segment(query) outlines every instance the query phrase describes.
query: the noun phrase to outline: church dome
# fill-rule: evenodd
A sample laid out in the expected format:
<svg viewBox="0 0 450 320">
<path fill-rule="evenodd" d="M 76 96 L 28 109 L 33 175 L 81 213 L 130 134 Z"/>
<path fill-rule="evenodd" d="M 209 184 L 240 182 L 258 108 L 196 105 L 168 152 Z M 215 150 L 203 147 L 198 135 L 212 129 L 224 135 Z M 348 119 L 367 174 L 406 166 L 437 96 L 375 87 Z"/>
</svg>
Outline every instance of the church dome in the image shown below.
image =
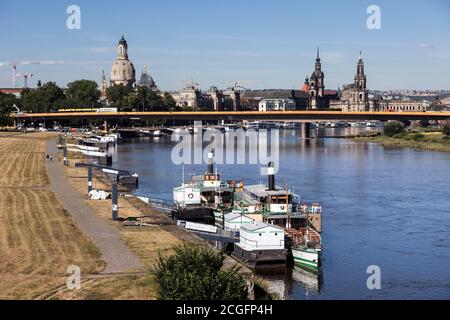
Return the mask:
<svg viewBox="0 0 450 320">
<path fill-rule="evenodd" d="M 111 85 L 116 85 L 120 84 L 127 85 L 133 85 L 135 81 L 135 69 L 133 64 L 128 58 L 128 46 L 126 41 L 122 35 L 122 37 L 119 42 L 118 47 L 118 55 L 116 61 L 112 64 L 111 73 L 110 77 Z"/>
<path fill-rule="evenodd" d="M 128 85 L 134 83 L 135 77 L 135 69 L 133 64 L 128 60 L 118 60 L 113 63 L 111 71 L 111 81 L 115 83 L 113 84 L 117 84 L 121 83 L 125 85 Z"/>
<path fill-rule="evenodd" d="M 148 74 L 147 67 L 146 65 L 144 68 L 144 69 L 141 74 L 140 78 L 138 82 L 138 86 L 144 87 L 151 88 L 155 87 L 155 83 L 152 77 Z"/>
</svg>

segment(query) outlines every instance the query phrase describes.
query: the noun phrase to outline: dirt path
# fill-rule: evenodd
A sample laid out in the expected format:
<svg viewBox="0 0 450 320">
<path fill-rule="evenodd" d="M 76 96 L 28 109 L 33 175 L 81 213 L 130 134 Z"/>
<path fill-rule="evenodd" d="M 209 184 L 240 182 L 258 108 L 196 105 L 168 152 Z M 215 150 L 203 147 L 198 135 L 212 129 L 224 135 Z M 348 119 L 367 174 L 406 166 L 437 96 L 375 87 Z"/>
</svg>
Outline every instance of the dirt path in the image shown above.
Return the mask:
<svg viewBox="0 0 450 320">
<path fill-rule="evenodd" d="M 143 266 L 135 254 L 134 255 L 120 238 L 120 234 L 118 230 L 96 215 L 92 209 L 85 202 L 86 199 L 73 187 L 64 175 L 64 168 L 62 162 L 55 160 L 52 162 L 47 162 L 47 168 L 51 190 L 57 195 L 65 209 L 69 212 L 83 233 L 87 235 L 94 241 L 107 265 L 103 273 L 115 273 L 128 272 L 142 269 Z M 55 141 L 50 140 L 47 145 L 47 154 L 53 154 L 53 159 L 57 159 L 57 150 Z"/>
</svg>

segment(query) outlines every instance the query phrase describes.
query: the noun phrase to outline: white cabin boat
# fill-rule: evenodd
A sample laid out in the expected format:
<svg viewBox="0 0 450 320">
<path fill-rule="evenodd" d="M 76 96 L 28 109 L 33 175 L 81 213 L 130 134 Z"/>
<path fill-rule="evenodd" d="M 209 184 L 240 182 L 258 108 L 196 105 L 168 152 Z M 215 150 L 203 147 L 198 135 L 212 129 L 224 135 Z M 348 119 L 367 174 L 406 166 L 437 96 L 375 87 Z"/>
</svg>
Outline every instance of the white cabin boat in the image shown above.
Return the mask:
<svg viewBox="0 0 450 320">
<path fill-rule="evenodd" d="M 180 186 L 173 189 L 173 195 L 174 203 L 179 206 L 194 205 L 200 205 L 201 203 L 201 189 L 197 187 L 190 185 L 185 185 L 187 184 Z"/>
<path fill-rule="evenodd" d="M 254 268 L 265 265 L 284 264 L 286 263 L 286 254 L 283 228 L 273 225 L 260 222 L 253 222 L 251 223 L 241 225 L 240 230 L 240 242 L 234 244 L 234 248 L 232 255 L 243 262 L 250 267 Z"/>
<path fill-rule="evenodd" d="M 79 149 L 85 151 L 100 151 L 100 147 L 98 146 L 99 142 L 99 140 L 97 139 L 87 139 L 80 141 L 80 142 L 78 146 Z"/>
</svg>

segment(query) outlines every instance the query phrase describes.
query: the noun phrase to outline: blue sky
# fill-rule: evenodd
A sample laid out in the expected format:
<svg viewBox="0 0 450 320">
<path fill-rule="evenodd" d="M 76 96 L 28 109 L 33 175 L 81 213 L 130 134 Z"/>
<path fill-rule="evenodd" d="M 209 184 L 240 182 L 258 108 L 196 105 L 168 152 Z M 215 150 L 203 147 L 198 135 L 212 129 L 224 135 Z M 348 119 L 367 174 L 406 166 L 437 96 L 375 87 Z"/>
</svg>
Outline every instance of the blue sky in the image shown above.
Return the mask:
<svg viewBox="0 0 450 320">
<path fill-rule="evenodd" d="M 63 60 L 63 65 L 18 66 L 18 72 L 36 73 L 32 86 L 38 78 L 44 81 L 56 81 L 61 87 L 74 80 L 84 78 L 98 81 L 103 68 L 108 76 L 115 54 L 118 41 L 123 33 L 129 44 L 129 54 L 139 75 L 145 63 L 149 65 L 150 72 L 159 87 L 164 90 L 179 90 L 191 77 L 202 88 L 208 88 L 213 84 L 223 89 L 235 81 L 249 88 L 298 88 L 313 70 L 316 47 L 320 47 L 326 87 L 332 89 L 352 81 L 359 50 L 363 52 L 369 88 L 374 89 L 450 89 L 450 2 L 444 0 L 418 1 L 363 1 L 319 1 L 281 0 L 173 1 L 119 1 L 107 0 L 85 1 L 78 0 L 30 1 L 18 0 L 10 1 L 0 0 L 0 25 L 2 44 L 0 52 L 0 62 L 28 60 Z M 81 30 L 67 30 L 66 25 L 66 8 L 73 3 L 81 8 Z M 370 30 L 366 28 L 367 6 L 377 4 L 381 10 L 381 30 Z M 0 87 L 12 86 L 11 68 L 3 66 L 0 70 Z"/>
</svg>

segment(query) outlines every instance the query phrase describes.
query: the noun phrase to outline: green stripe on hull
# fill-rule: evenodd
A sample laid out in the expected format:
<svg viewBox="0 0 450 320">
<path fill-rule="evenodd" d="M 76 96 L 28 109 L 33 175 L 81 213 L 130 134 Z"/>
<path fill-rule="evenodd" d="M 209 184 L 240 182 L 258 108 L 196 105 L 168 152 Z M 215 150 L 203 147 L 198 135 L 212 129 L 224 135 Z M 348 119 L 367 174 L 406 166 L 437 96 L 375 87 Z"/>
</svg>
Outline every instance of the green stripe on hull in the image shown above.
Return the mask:
<svg viewBox="0 0 450 320">
<path fill-rule="evenodd" d="M 309 269 L 309 270 L 318 271 L 318 266 L 317 262 L 312 262 L 312 261 L 296 257 L 294 257 L 294 263 L 302 267 Z"/>
<path fill-rule="evenodd" d="M 308 271 L 317 272 L 319 271 L 317 267 L 314 267 L 310 265 L 302 263 L 302 262 L 295 261 L 295 265 L 296 265 Z"/>
</svg>

